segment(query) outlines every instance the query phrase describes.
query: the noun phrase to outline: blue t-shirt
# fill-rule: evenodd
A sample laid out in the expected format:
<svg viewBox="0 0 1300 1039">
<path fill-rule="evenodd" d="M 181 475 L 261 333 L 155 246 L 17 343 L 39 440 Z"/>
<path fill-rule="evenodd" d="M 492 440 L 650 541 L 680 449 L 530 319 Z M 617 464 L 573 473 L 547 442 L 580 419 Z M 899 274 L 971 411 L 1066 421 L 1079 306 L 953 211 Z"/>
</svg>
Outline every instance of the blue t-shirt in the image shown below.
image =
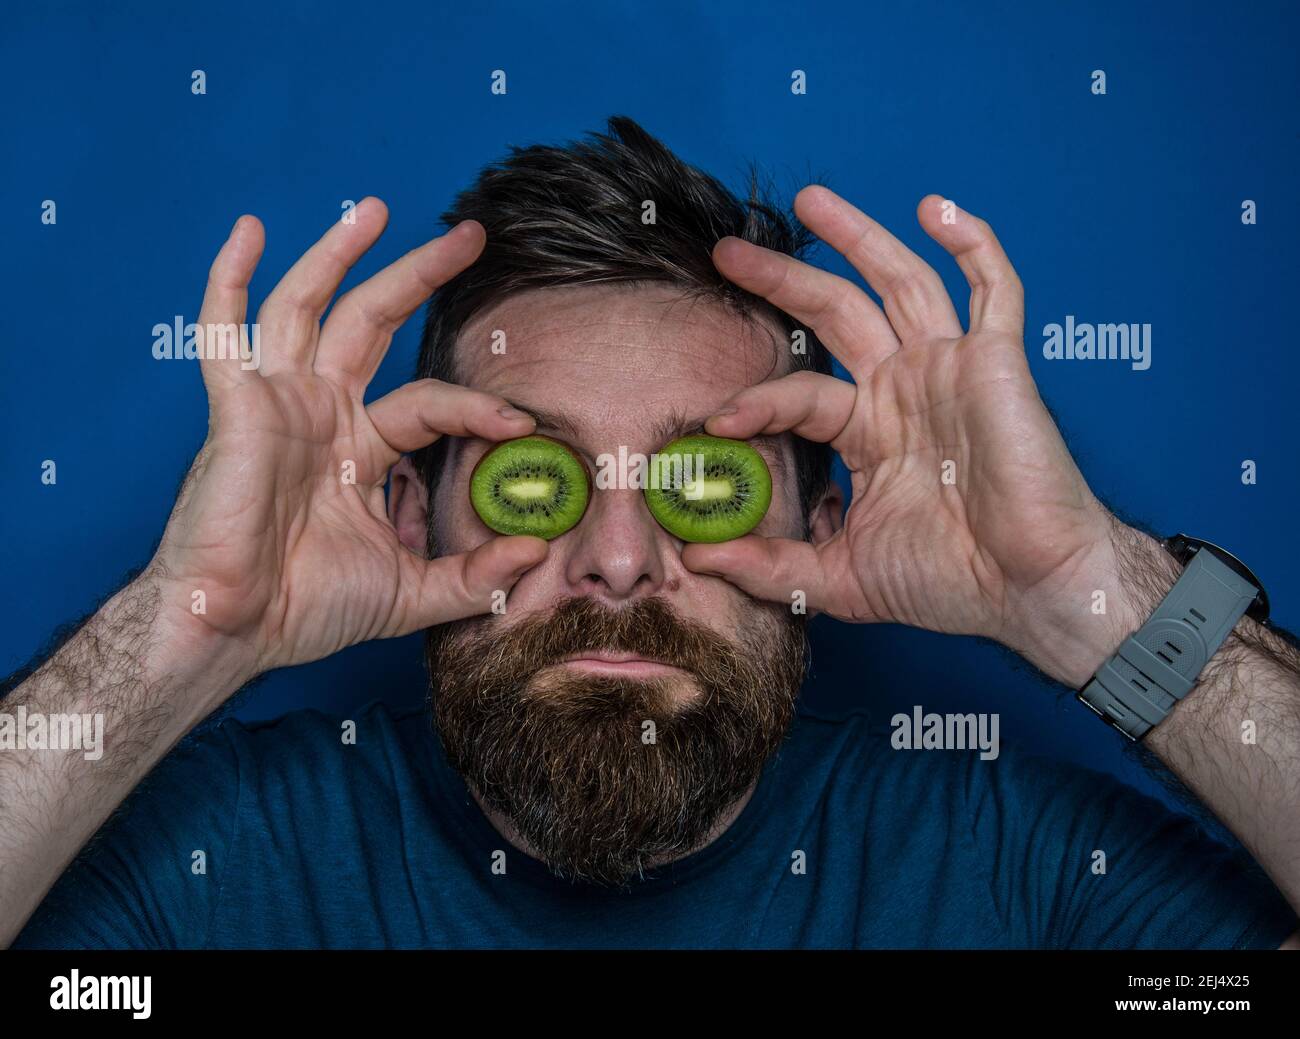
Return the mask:
<svg viewBox="0 0 1300 1039">
<path fill-rule="evenodd" d="M 969 947 L 1277 947 L 1298 926 L 1295 916 L 1253 861 L 1207 838 L 1197 824 L 1102 774 L 1004 751 L 991 762 L 974 752 L 898 751 L 860 715 L 822 718 L 803 709 L 736 823 L 715 843 L 621 891 L 561 881 L 496 833 L 447 762 L 426 711 L 395 713 L 376 703 L 356 718 L 356 743 L 344 743 L 341 722 L 310 710 L 252 727 L 228 720 L 185 741 L 149 776 L 59 881 L 16 942 L 16 947 L 567 947 Z"/>
</svg>

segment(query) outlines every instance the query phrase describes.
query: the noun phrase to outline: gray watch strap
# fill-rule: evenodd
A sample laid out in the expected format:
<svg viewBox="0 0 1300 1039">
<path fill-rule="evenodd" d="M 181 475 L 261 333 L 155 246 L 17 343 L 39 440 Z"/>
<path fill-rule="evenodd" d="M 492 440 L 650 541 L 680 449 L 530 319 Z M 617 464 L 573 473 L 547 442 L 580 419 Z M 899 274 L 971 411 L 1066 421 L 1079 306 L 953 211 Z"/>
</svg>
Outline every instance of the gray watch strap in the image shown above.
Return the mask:
<svg viewBox="0 0 1300 1039">
<path fill-rule="evenodd" d="M 1260 591 L 1207 550 L 1197 552 L 1171 590 L 1146 623 L 1127 639 L 1077 696 L 1087 706 L 1135 741 L 1166 717 L 1174 707 L 1194 686 L 1201 672 Z"/>
</svg>

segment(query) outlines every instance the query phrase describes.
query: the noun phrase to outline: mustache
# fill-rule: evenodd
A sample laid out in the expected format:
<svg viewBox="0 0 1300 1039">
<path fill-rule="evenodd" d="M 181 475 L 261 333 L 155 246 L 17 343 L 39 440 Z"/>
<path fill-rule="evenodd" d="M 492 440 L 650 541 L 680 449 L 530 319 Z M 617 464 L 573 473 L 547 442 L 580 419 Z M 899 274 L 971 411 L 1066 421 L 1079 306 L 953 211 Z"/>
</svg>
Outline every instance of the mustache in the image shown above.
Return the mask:
<svg viewBox="0 0 1300 1039">
<path fill-rule="evenodd" d="M 687 622 L 665 601 L 655 598 L 642 599 L 624 607 L 610 608 L 589 597 L 569 597 L 558 601 L 549 614 L 528 618 L 507 629 L 494 633 L 486 650 L 490 656 L 526 663 L 532 669 L 543 668 L 572 656 L 594 651 L 625 653 L 658 661 L 690 671 L 712 671 L 736 651 L 723 637 L 700 625 Z"/>
</svg>

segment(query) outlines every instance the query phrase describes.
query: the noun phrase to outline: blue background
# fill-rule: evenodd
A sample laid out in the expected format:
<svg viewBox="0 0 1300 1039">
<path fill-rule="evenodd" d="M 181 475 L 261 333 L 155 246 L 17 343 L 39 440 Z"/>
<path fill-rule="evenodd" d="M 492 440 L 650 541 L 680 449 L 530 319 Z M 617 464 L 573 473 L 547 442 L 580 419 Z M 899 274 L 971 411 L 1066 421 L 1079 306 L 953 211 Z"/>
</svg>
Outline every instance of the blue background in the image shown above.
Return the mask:
<svg viewBox="0 0 1300 1039">
<path fill-rule="evenodd" d="M 533 4 L 362 4 L 51 5 L 7 12 L 0 45 L 6 140 L 0 184 L 3 213 L 3 439 L 5 604 L 0 669 L 20 667 L 58 624 L 85 613 L 149 556 L 205 427 L 205 401 L 197 365 L 152 360 L 153 324 L 197 315 L 208 264 L 238 214 L 256 212 L 268 226 L 268 247 L 252 288 L 255 302 L 340 213 L 341 201 L 377 193 L 392 209 L 391 227 L 344 288 L 433 235 L 450 196 L 509 145 L 572 139 L 622 112 L 736 188 L 751 157 L 791 193 L 816 174 L 936 265 L 964 312 L 966 293 L 958 270 L 914 222 L 916 201 L 936 191 L 992 221 L 1027 287 L 1030 364 L 1096 492 L 1161 531 L 1184 530 L 1231 546 L 1265 578 L 1281 625 L 1300 624 L 1300 567 L 1295 556 L 1295 393 L 1300 366 L 1292 334 L 1297 242 L 1297 6 L 1284 4 L 781 3 Z M 853 628 L 817 622 L 814 698 L 872 708 L 1000 711 L 1004 736 L 1147 783 L 1120 754 L 1120 740 L 1073 701 L 992 646 L 892 627 Z M 239 705 L 244 717 L 268 717 L 308 704 L 339 712 L 376 697 L 408 703 L 424 693 L 419 637 L 358 647 L 324 662 L 271 675 Z M 1044 361 L 1041 328 L 1070 314 L 1080 321 L 1152 323 L 1153 367 L 1141 373 L 1120 362 Z M 402 328 L 370 391 L 376 397 L 410 378 L 418 344 L 418 321 Z M 492 69 L 508 72 L 508 95 L 489 93 Z M 1241 460 L 1258 463 L 1258 485 L 1242 486 Z M 42 200 L 58 202 L 57 226 L 40 223 Z M 40 483 L 42 460 L 58 462 L 57 486 Z M 207 71 L 207 95 L 191 94 L 191 70 Z M 807 96 L 789 91 L 794 68 L 808 73 Z M 1241 224 L 1242 200 L 1258 203 L 1258 225 Z M 1091 94 L 1092 70 L 1106 70 L 1108 94 Z M 848 274 L 844 261 L 822 249 L 818 262 Z"/>
</svg>

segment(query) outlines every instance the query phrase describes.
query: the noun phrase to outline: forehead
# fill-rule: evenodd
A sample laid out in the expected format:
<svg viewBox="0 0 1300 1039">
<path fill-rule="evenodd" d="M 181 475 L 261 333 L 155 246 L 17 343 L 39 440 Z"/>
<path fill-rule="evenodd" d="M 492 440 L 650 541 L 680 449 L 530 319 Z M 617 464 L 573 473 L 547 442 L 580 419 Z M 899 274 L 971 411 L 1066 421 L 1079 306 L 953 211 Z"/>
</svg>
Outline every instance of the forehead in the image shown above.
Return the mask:
<svg viewBox="0 0 1300 1039">
<path fill-rule="evenodd" d="M 476 315 L 462 330 L 456 349 L 458 375 L 466 385 L 496 393 L 523 407 L 566 418 L 570 435 L 618 436 L 621 443 L 633 444 L 673 425 L 690 427 L 742 388 L 785 374 L 789 368 L 787 340 L 776 324 L 763 316 L 748 322 L 718 302 L 684 298 L 668 284 L 549 287 L 518 293 Z"/>
</svg>

